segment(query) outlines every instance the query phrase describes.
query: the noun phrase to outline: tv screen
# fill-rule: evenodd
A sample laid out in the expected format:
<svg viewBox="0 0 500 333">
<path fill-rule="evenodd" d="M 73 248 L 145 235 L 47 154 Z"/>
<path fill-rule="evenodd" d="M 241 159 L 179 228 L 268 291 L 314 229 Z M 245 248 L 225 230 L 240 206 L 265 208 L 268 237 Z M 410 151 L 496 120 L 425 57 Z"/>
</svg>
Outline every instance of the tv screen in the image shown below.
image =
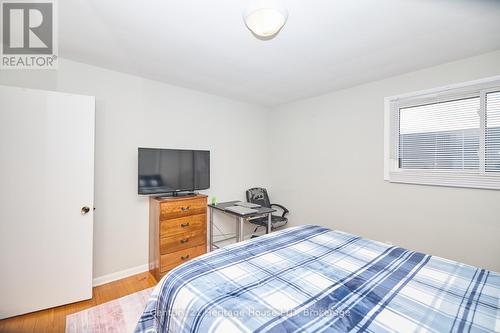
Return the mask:
<svg viewBox="0 0 500 333">
<path fill-rule="evenodd" d="M 192 150 L 158 149 L 148 148 L 138 148 L 138 193 L 144 195 L 149 195 L 178 192 L 183 191 L 191 191 L 207 189 L 210 187 L 210 151 Z"/>
</svg>

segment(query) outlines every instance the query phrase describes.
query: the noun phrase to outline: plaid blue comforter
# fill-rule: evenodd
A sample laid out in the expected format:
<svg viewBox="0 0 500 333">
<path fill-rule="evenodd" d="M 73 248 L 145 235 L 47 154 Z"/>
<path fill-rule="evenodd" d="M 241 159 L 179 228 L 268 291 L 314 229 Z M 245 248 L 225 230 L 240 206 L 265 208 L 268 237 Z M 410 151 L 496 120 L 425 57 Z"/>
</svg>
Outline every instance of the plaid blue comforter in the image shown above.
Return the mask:
<svg viewBox="0 0 500 333">
<path fill-rule="evenodd" d="M 483 332 L 500 331 L 500 274 L 451 261 L 365 239 L 349 234 L 313 225 L 304 225 L 229 246 L 207 254 L 178 267 L 165 276 L 156 287 L 136 328 L 136 332 L 370 332 Z"/>
</svg>

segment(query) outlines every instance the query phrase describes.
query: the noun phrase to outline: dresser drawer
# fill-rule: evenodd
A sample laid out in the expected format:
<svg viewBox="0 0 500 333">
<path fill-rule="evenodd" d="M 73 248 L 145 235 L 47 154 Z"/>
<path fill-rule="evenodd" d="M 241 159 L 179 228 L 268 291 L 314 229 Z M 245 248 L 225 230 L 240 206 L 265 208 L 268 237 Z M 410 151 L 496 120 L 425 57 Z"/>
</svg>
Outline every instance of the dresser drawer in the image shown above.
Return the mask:
<svg viewBox="0 0 500 333">
<path fill-rule="evenodd" d="M 198 232 L 190 232 L 184 233 L 171 237 L 165 237 L 160 239 L 160 254 L 172 253 L 192 247 L 206 244 L 206 233 L 200 231 Z"/>
<path fill-rule="evenodd" d="M 206 253 L 206 247 L 207 246 L 203 245 L 198 246 L 179 251 L 172 253 L 161 255 L 160 264 L 160 271 L 161 273 L 169 271 L 177 266 L 205 253 Z"/>
<path fill-rule="evenodd" d="M 160 206 L 160 219 L 163 220 L 182 217 L 187 216 L 207 213 L 207 202 L 206 198 L 193 198 L 195 199 L 187 200 L 176 201 L 166 202 L 162 202 Z"/>
<path fill-rule="evenodd" d="M 201 233 L 206 233 L 206 221 L 207 217 L 206 214 L 199 214 L 186 217 L 173 219 L 169 220 L 164 220 L 160 222 L 160 238 L 167 237 L 171 237 L 176 236 L 180 234 L 196 232 Z"/>
</svg>

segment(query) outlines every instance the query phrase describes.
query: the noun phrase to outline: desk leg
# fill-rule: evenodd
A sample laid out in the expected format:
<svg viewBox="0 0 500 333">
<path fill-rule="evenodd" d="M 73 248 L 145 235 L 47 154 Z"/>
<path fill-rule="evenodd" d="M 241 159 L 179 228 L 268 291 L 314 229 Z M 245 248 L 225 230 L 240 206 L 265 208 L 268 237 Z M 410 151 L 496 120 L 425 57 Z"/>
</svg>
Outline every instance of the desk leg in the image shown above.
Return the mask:
<svg viewBox="0 0 500 333">
<path fill-rule="evenodd" d="M 240 242 L 240 231 L 239 233 L 240 229 L 239 226 L 240 222 L 240 218 L 236 217 L 235 232 L 236 236 L 235 241 L 237 242 L 235 243 Z"/>
<path fill-rule="evenodd" d="M 235 220 L 237 220 L 236 229 L 237 229 L 236 236 L 236 242 L 241 242 L 243 239 L 243 229 L 244 221 L 245 219 L 243 217 L 239 217 Z"/>
<path fill-rule="evenodd" d="M 212 252 L 213 250 L 213 240 L 214 242 L 213 235 L 213 210 L 210 206 L 209 209 L 209 251 Z"/>
<path fill-rule="evenodd" d="M 272 213 L 269 213 L 268 216 L 268 221 L 266 233 L 268 234 L 271 233 L 272 219 Z"/>
</svg>

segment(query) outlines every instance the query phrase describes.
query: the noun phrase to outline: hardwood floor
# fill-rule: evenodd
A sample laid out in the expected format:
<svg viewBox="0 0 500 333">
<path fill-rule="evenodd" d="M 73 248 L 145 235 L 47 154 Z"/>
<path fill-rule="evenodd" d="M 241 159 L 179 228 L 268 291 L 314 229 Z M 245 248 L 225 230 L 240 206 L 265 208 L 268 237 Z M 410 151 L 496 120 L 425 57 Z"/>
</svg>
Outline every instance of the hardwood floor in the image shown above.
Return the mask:
<svg viewBox="0 0 500 333">
<path fill-rule="evenodd" d="M 89 300 L 70 304 L 5 319 L 0 321 L 0 332 L 5 333 L 21 332 L 25 333 L 32 332 L 64 332 L 66 316 L 72 313 L 78 312 L 83 310 L 127 295 L 156 285 L 157 282 L 149 272 L 143 273 L 119 280 L 93 288 L 93 298 Z"/>
</svg>

